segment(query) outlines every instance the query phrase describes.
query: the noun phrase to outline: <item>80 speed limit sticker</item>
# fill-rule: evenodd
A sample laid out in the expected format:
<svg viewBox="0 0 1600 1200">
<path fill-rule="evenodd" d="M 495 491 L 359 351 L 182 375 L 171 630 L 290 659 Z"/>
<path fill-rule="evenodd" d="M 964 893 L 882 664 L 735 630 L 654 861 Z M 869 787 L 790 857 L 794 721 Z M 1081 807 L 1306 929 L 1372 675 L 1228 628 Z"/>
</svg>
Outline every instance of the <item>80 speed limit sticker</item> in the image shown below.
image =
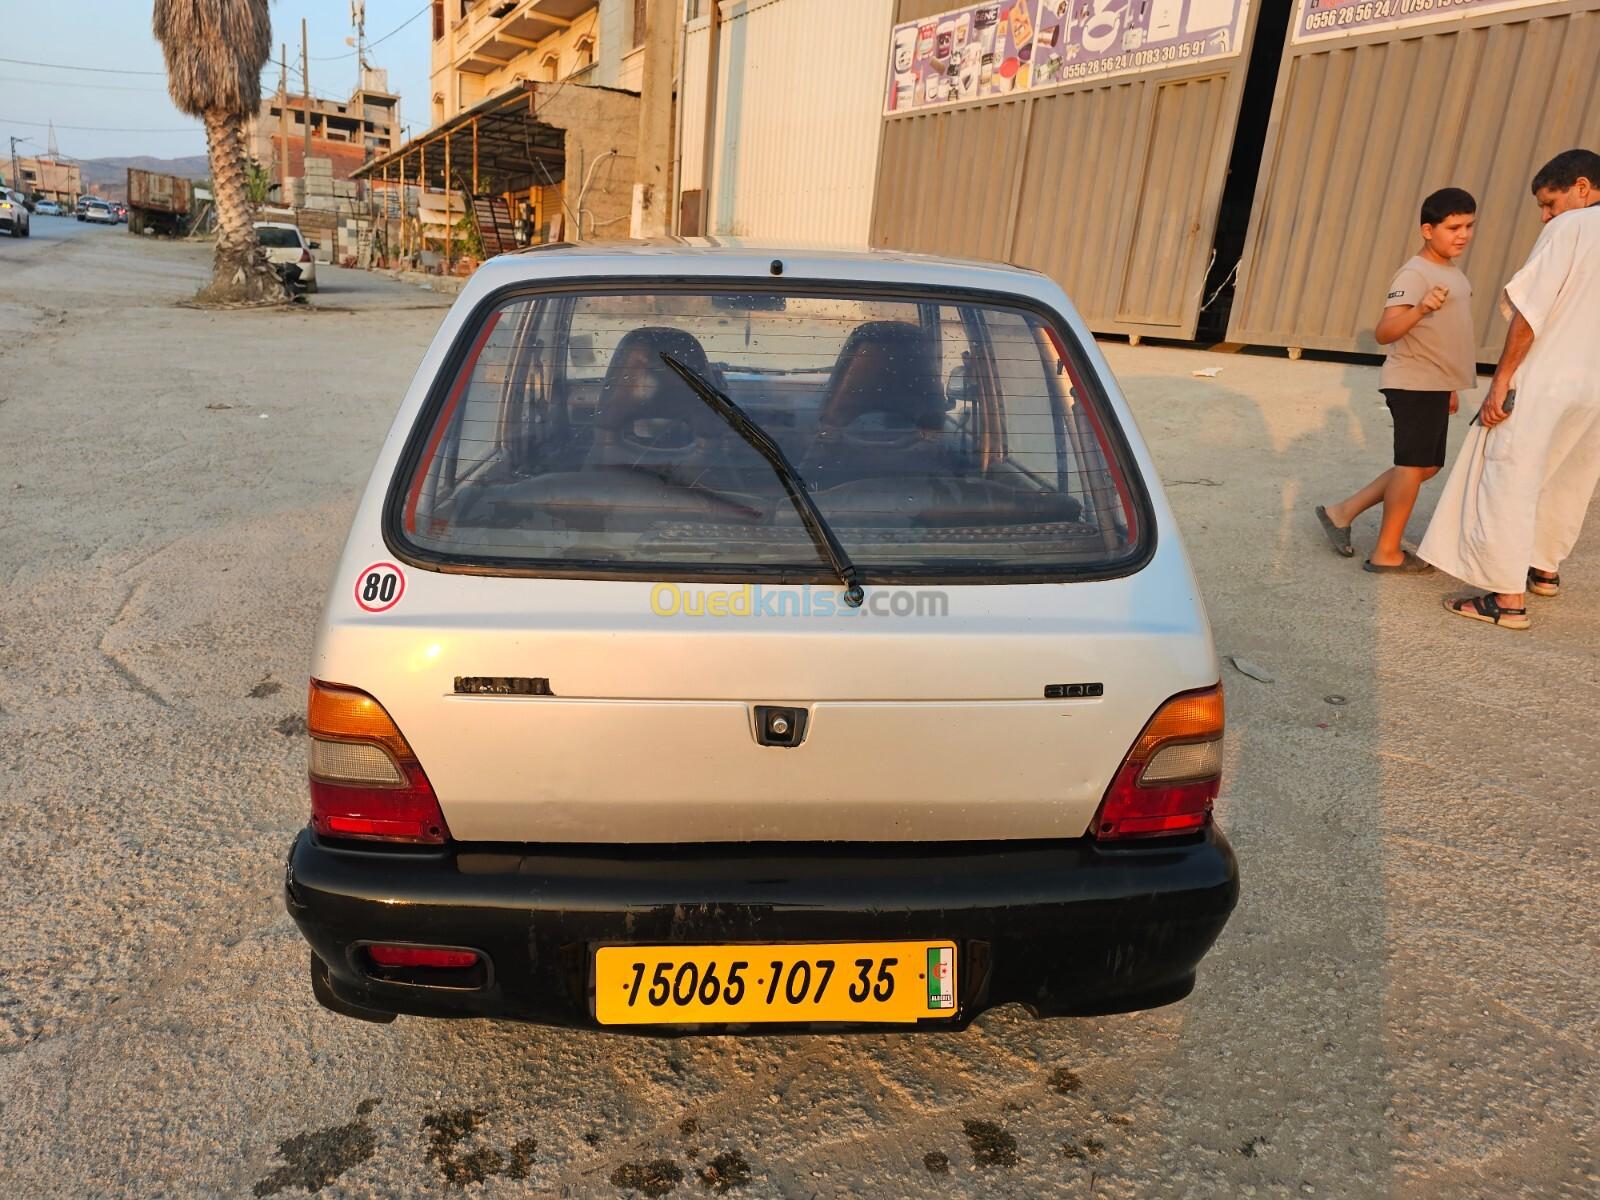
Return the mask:
<svg viewBox="0 0 1600 1200">
<path fill-rule="evenodd" d="M 354 593 L 357 604 L 364 610 L 371 613 L 381 613 L 395 606 L 401 598 L 405 589 L 405 581 L 403 573 L 397 565 L 389 562 L 377 562 L 363 570 L 358 576 L 355 584 Z"/>
</svg>

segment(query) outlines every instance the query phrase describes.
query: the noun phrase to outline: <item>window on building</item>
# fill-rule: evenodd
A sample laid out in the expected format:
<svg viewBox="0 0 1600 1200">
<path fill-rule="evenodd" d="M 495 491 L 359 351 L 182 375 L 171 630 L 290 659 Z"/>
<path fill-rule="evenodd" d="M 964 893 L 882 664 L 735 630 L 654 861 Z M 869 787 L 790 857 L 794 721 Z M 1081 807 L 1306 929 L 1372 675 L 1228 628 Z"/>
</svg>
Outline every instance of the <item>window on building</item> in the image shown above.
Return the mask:
<svg viewBox="0 0 1600 1200">
<path fill-rule="evenodd" d="M 541 61 L 541 71 L 544 82 L 556 82 L 559 78 L 559 57 L 556 53 L 552 52 L 546 54 Z"/>
<path fill-rule="evenodd" d="M 595 58 L 595 40 L 591 37 L 582 37 L 575 44 L 576 63 L 574 73 L 580 72 L 587 69 L 593 65 Z"/>
<path fill-rule="evenodd" d="M 636 48 L 644 44 L 647 25 L 647 19 L 646 12 L 648 0 L 633 0 L 632 8 L 633 14 L 631 36 L 631 45 Z"/>
<path fill-rule="evenodd" d="M 433 0 L 432 7 L 433 33 L 433 40 L 441 40 L 444 34 L 444 0 Z"/>
</svg>

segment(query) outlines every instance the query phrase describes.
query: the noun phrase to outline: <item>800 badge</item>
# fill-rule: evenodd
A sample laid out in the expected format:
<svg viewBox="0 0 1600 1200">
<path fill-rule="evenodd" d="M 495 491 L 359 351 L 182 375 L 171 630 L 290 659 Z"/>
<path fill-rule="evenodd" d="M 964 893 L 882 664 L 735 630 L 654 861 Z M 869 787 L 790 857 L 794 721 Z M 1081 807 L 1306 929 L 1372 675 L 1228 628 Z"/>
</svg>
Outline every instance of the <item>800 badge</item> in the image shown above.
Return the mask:
<svg viewBox="0 0 1600 1200">
<path fill-rule="evenodd" d="M 362 609 L 370 613 L 381 613 L 395 606 L 401 598 L 405 589 L 405 581 L 403 573 L 397 565 L 387 562 L 378 562 L 363 570 L 357 577 L 354 590 L 355 600 Z"/>
</svg>

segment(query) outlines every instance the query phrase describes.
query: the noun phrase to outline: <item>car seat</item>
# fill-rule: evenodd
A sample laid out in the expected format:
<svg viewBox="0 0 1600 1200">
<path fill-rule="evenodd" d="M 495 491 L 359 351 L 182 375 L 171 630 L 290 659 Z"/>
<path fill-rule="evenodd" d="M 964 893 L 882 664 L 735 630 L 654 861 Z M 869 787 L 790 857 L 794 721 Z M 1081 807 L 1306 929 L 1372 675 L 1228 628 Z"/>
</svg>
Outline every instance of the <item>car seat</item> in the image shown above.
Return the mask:
<svg viewBox="0 0 1600 1200">
<path fill-rule="evenodd" d="M 664 475 L 699 470 L 708 464 L 708 445 L 722 440 L 728 427 L 662 360 L 662 353 L 670 356 L 719 389 L 724 386 L 720 374 L 710 364 L 701 342 L 686 331 L 665 327 L 643 327 L 624 333 L 611 357 L 599 394 L 586 467 L 643 467 L 657 470 Z"/>
</svg>

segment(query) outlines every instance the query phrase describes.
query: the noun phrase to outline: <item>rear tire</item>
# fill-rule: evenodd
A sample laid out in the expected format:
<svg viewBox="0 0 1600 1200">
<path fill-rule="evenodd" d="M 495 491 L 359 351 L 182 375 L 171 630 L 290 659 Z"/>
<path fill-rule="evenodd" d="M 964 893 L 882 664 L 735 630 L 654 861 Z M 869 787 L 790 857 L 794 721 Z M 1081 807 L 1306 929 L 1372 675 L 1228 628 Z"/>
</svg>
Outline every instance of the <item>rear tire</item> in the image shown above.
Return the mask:
<svg viewBox="0 0 1600 1200">
<path fill-rule="evenodd" d="M 313 995 L 321 1006 L 339 1015 L 378 1024 L 392 1023 L 396 1018 L 396 1013 L 368 1008 L 348 1001 L 337 994 L 325 964 L 314 951 L 310 951 L 310 972 Z"/>
</svg>

